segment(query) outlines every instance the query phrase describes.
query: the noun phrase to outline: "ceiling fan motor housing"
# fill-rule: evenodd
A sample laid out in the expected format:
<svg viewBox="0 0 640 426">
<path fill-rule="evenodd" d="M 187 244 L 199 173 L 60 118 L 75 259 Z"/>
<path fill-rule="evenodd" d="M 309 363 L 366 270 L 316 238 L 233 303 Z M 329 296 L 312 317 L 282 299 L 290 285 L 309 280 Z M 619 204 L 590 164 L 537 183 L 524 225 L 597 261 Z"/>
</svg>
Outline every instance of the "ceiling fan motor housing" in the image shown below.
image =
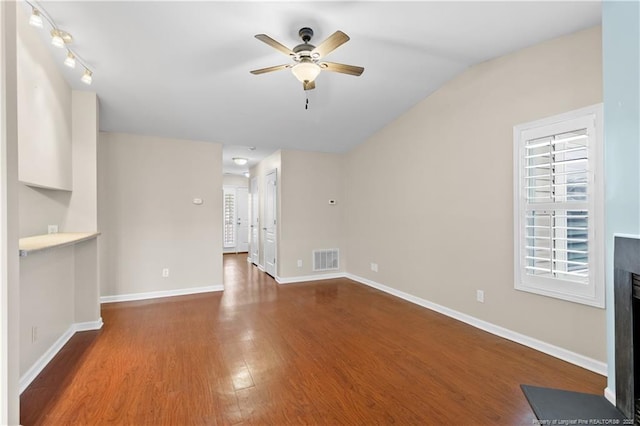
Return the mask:
<svg viewBox="0 0 640 426">
<path fill-rule="evenodd" d="M 305 44 L 309 42 L 313 36 L 314 34 L 312 29 L 308 27 L 304 27 L 299 30 L 299 35 Z"/>
</svg>

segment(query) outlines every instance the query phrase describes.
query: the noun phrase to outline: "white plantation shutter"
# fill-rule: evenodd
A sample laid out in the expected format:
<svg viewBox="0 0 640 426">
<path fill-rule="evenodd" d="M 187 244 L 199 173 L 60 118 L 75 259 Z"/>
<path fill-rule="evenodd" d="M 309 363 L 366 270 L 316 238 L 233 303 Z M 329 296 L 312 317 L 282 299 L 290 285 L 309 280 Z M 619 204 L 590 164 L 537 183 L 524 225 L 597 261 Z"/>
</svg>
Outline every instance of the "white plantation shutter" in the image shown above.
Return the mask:
<svg viewBox="0 0 640 426">
<path fill-rule="evenodd" d="M 599 169 L 601 140 L 598 136 L 600 131 L 596 126 L 601 108 L 590 108 L 515 127 L 514 135 L 517 145 L 514 156 L 516 166 L 515 205 L 516 267 L 515 274 L 515 288 L 597 306 L 604 306 L 604 291 L 601 276 L 600 254 L 603 248 L 596 235 L 596 223 L 603 219 L 598 211 L 602 195 L 596 180 Z"/>
<path fill-rule="evenodd" d="M 235 223 L 236 219 L 235 208 L 235 191 L 225 189 L 223 201 L 224 202 L 223 209 L 223 246 L 227 248 L 236 246 L 236 228 Z"/>
</svg>

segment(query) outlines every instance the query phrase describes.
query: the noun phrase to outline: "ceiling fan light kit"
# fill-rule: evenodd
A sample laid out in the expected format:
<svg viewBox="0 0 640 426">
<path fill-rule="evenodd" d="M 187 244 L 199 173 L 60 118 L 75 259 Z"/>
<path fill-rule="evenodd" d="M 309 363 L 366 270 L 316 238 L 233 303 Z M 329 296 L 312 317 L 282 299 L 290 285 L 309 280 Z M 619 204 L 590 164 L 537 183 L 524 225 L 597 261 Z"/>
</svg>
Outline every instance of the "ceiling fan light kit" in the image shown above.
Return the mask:
<svg viewBox="0 0 640 426">
<path fill-rule="evenodd" d="M 255 37 L 279 51 L 287 55 L 293 60 L 292 64 L 280 65 L 249 71 L 255 75 L 286 69 L 291 69 L 293 74 L 303 85 L 303 90 L 311 90 L 315 88 L 315 80 L 322 70 L 357 76 L 360 76 L 364 70 L 363 67 L 320 61 L 324 57 L 343 44 L 347 42 L 351 38 L 341 31 L 337 31 L 330 36 L 317 47 L 309 43 L 314 34 L 312 28 L 304 27 L 298 31 L 303 43 L 296 46 L 292 49 L 290 49 L 265 34 L 258 34 Z"/>
<path fill-rule="evenodd" d="M 303 61 L 292 67 L 292 72 L 299 81 L 303 83 L 307 82 L 308 83 L 314 81 L 316 77 L 320 74 L 321 69 L 320 66 L 313 62 L 309 61 Z"/>
</svg>

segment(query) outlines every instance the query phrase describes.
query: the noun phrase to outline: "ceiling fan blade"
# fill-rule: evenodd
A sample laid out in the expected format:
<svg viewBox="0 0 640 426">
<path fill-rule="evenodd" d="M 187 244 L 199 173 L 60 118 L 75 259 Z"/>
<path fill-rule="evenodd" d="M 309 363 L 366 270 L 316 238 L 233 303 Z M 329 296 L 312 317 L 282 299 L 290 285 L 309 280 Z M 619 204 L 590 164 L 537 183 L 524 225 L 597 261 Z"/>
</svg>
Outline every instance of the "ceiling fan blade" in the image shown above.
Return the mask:
<svg viewBox="0 0 640 426">
<path fill-rule="evenodd" d="M 349 65 L 337 63 L 329 62 L 322 62 L 318 64 L 323 70 L 341 73 L 357 76 L 359 76 L 363 73 L 364 69 L 363 67 Z"/>
<path fill-rule="evenodd" d="M 265 34 L 258 34 L 254 37 L 263 42 L 287 55 L 291 56 L 295 55 L 293 51 L 277 41 Z"/>
<path fill-rule="evenodd" d="M 321 58 L 327 55 L 334 50 L 349 40 L 350 40 L 349 36 L 341 31 L 336 31 L 319 45 L 312 51 L 312 57 L 316 57 L 317 53 L 317 58 Z"/>
<path fill-rule="evenodd" d="M 284 64 L 286 65 L 281 65 L 264 68 L 250 71 L 251 74 L 257 75 L 266 73 L 280 70 L 289 68 L 292 66 L 289 64 Z"/>
<path fill-rule="evenodd" d="M 308 82 L 303 82 L 303 87 L 305 91 L 315 89 L 315 81 L 312 81 Z"/>
</svg>

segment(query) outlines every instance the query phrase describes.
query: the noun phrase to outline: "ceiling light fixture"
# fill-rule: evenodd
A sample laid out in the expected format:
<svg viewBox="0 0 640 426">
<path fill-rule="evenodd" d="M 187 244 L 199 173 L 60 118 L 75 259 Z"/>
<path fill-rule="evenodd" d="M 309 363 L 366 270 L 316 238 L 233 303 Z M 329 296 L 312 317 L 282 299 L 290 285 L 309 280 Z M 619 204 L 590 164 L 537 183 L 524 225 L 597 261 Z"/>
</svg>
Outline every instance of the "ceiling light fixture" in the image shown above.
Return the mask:
<svg viewBox="0 0 640 426">
<path fill-rule="evenodd" d="M 243 175 L 247 178 L 251 177 L 250 176 L 250 172 L 244 172 Z"/>
<path fill-rule="evenodd" d="M 88 69 L 85 68 L 85 71 L 81 79 L 82 82 L 88 85 L 91 85 L 92 83 L 92 72 Z"/>
<path fill-rule="evenodd" d="M 242 166 L 247 164 L 248 163 L 248 159 L 247 158 L 237 157 L 232 158 L 232 159 L 235 164 Z"/>
<path fill-rule="evenodd" d="M 77 61 L 84 67 L 84 72 L 81 78 L 82 82 L 89 85 L 92 83 L 92 76 L 93 72 L 87 64 L 79 57 L 77 53 L 67 46 L 73 42 L 73 38 L 70 33 L 60 29 L 48 15 L 44 9 L 34 1 L 28 0 L 24 1 L 33 9 L 28 22 L 34 27 L 43 28 L 43 18 L 47 21 L 50 27 L 51 41 L 53 45 L 59 48 L 65 48 L 67 52 L 67 56 L 64 60 L 64 64 L 70 68 L 75 68 Z"/>
<path fill-rule="evenodd" d="M 320 74 L 321 70 L 320 66 L 313 62 L 309 60 L 304 60 L 292 67 L 292 72 L 297 79 L 302 83 L 314 81 L 316 77 Z"/>
<path fill-rule="evenodd" d="M 29 20 L 29 24 L 35 27 L 39 28 L 43 28 L 43 20 L 41 15 L 40 14 L 39 10 L 34 7 L 32 7 L 32 13 Z"/>
<path fill-rule="evenodd" d="M 75 68 L 76 64 L 76 60 L 75 57 L 72 52 L 69 51 L 65 60 L 64 59 L 64 64 L 69 67 L 71 68 Z"/>
</svg>

